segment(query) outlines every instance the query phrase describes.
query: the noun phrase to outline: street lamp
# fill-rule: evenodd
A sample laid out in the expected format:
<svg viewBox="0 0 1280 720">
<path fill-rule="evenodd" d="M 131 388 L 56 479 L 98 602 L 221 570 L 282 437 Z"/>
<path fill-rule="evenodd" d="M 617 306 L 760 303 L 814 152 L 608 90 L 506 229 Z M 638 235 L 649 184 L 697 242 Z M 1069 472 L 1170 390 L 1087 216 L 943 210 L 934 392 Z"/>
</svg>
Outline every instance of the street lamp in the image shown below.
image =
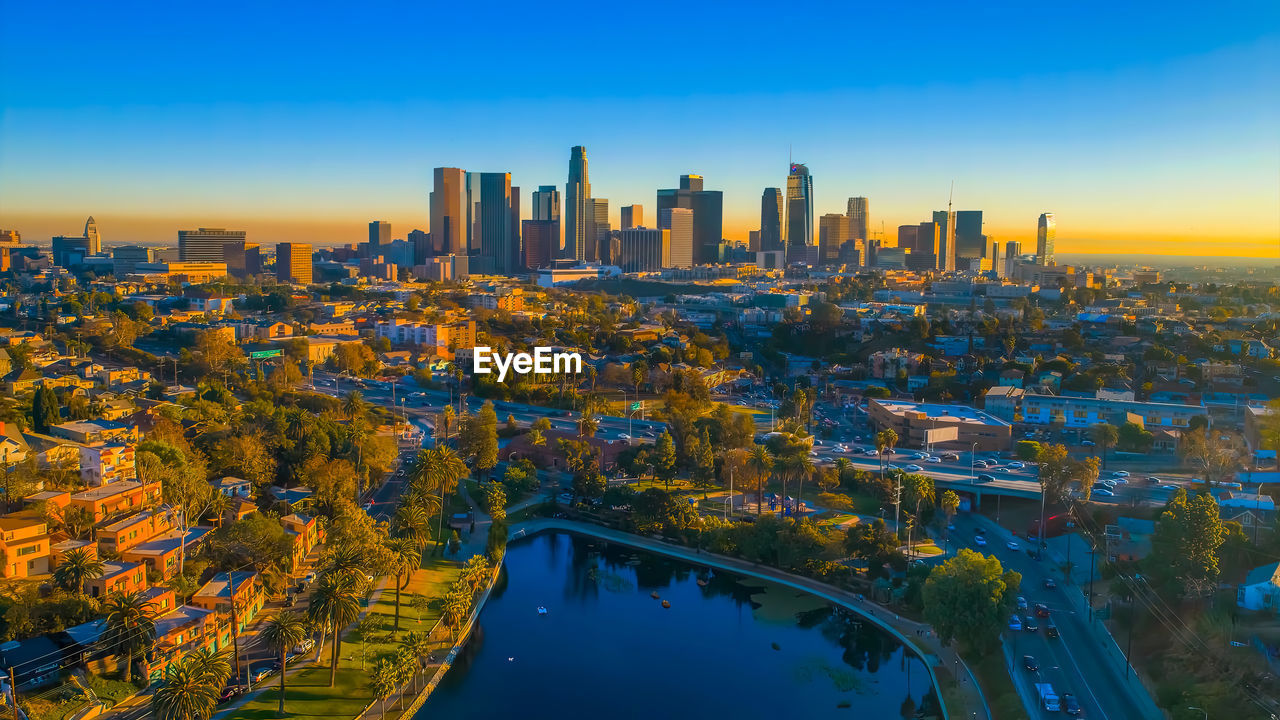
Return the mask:
<svg viewBox="0 0 1280 720">
<path fill-rule="evenodd" d="M 1204 720 L 1207 720 L 1208 718 L 1207 710 L 1199 707 L 1192 706 L 1188 706 L 1187 709 L 1190 710 L 1197 710 L 1203 713 Z"/>
<path fill-rule="evenodd" d="M 971 484 L 976 484 L 976 468 L 975 463 L 977 442 L 973 442 L 971 450 Z"/>
</svg>

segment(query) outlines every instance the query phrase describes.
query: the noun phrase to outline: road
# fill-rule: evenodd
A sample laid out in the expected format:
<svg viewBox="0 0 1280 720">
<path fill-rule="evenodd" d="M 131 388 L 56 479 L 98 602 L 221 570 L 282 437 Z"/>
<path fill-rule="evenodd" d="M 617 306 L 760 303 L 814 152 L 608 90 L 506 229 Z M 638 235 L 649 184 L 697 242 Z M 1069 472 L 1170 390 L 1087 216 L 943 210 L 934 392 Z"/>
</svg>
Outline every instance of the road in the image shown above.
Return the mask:
<svg viewBox="0 0 1280 720">
<path fill-rule="evenodd" d="M 1096 629 L 1091 631 L 1083 602 L 1066 594 L 1081 592 L 1078 588 L 1062 581 L 1061 572 L 1054 568 L 1046 553 L 1044 562 L 1030 557 L 1028 542 L 1019 539 L 1017 551 L 1005 547 L 1010 534 L 985 517 L 967 513 L 955 517 L 952 541 L 975 550 L 996 556 L 1006 568 L 1022 573 L 1021 596 L 1026 599 L 1030 610 L 1019 612 L 1020 616 L 1033 615 L 1036 602 L 1045 604 L 1061 635 L 1055 639 L 1048 637 L 1045 618 L 1036 618 L 1040 629 L 1036 632 L 1005 630 L 1005 637 L 1016 664 L 1012 677 L 1024 697 L 1036 698 L 1034 682 L 1050 682 L 1059 695 L 1070 693 L 1077 697 L 1085 718 L 1108 720 L 1135 720 L 1148 717 L 1136 684 L 1124 680 L 1124 668 L 1107 649 Z M 1023 655 L 1035 656 L 1039 670 L 1031 673 L 1022 666 Z M 973 532 L 982 527 L 988 542 L 985 547 L 976 546 Z M 1046 712 L 1037 702 L 1038 718 L 1060 718 L 1063 714 Z M 1059 586 L 1049 590 L 1043 583 L 1052 576 Z"/>
</svg>

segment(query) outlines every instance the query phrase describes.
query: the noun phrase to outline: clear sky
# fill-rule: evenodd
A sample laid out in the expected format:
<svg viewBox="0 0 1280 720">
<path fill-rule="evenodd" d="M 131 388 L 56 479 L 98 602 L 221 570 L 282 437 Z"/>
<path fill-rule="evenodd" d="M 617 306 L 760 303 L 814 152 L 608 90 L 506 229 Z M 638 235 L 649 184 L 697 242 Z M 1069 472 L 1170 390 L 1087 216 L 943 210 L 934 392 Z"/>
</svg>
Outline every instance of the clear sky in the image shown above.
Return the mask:
<svg viewBox="0 0 1280 720">
<path fill-rule="evenodd" d="M 527 195 L 539 184 L 565 184 L 570 145 L 586 145 L 594 196 L 609 198 L 615 224 L 620 206 L 639 202 L 652 214 L 656 188 L 673 187 L 680 173 L 703 173 L 708 188 L 725 191 L 725 236 L 739 240 L 758 225 L 760 191 L 784 185 L 789 150 L 813 172 L 817 213 L 843 212 L 849 195 L 870 197 L 873 226 L 918 223 L 945 206 L 954 179 L 956 209 L 982 209 L 992 238 L 1031 241 L 1039 212 L 1057 213 L 1060 251 L 1280 256 L 1280 5 L 1273 1 L 1205 4 L 1137 3 L 637 3 L 290 3 L 0 2 L 0 227 L 19 229 L 28 241 L 80 232 L 86 215 L 95 215 L 106 243 L 176 241 L 176 230 L 201 225 L 248 229 L 252 241 L 360 242 L 370 219 L 390 220 L 395 238 L 426 224 L 432 166 L 508 172 Z"/>
</svg>

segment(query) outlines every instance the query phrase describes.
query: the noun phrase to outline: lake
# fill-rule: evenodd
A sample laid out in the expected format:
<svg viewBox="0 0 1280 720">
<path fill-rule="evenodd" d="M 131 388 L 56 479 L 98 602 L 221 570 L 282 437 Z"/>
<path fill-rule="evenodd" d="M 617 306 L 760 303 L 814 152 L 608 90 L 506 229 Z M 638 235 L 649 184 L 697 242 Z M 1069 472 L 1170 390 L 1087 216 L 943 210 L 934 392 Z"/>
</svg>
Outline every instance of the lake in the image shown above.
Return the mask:
<svg viewBox="0 0 1280 720">
<path fill-rule="evenodd" d="M 931 678 L 922 660 L 877 626 L 815 597 L 772 583 L 704 568 L 624 546 L 564 533 L 545 533 L 508 547 L 506 568 L 482 612 L 476 634 L 416 718 L 555 720 L 567 718 L 653 719 L 699 717 L 752 718 L 911 718 L 923 702 L 936 708 Z"/>
</svg>

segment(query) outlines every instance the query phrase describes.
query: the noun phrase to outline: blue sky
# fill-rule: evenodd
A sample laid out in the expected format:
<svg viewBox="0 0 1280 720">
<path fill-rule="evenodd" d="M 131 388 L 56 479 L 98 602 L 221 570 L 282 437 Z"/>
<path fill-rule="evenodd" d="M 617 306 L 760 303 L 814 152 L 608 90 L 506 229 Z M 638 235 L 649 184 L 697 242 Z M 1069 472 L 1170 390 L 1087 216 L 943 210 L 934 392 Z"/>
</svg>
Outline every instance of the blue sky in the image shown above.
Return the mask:
<svg viewBox="0 0 1280 720">
<path fill-rule="evenodd" d="M 245 226 L 260 240 L 357 241 L 370 218 L 390 220 L 396 237 L 426 224 L 430 169 L 438 164 L 511 173 L 521 188 L 564 183 L 570 145 L 587 145 L 594 194 L 622 204 L 653 206 L 655 188 L 672 186 L 680 173 L 699 172 L 726 195 L 726 235 L 737 239 L 756 226 L 761 188 L 784 184 L 788 149 L 814 173 L 817 211 L 842 212 L 849 195 L 870 196 L 874 224 L 912 224 L 945 204 L 948 184 L 955 179 L 957 208 L 986 210 L 987 231 L 999 239 L 1028 239 L 1040 211 L 1058 213 L 1061 249 L 1204 253 L 1204 239 L 1213 238 L 1215 253 L 1280 255 L 1280 10 L 1276 2 L 1180 7 L 1163 4 L 912 4 L 905 6 L 678 3 L 364 4 L 219 3 L 215 9 L 133 2 L 37 4 L 0 0 L 0 227 L 16 226 L 31 240 L 74 230 L 92 213 L 109 241 L 172 239 L 180 226 Z"/>
</svg>

